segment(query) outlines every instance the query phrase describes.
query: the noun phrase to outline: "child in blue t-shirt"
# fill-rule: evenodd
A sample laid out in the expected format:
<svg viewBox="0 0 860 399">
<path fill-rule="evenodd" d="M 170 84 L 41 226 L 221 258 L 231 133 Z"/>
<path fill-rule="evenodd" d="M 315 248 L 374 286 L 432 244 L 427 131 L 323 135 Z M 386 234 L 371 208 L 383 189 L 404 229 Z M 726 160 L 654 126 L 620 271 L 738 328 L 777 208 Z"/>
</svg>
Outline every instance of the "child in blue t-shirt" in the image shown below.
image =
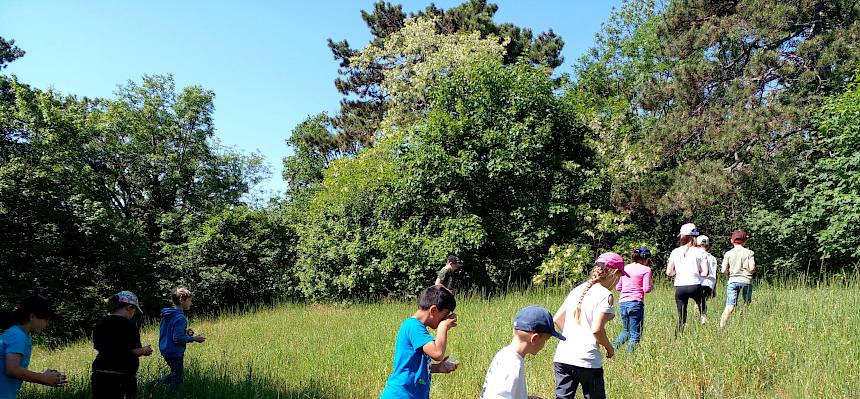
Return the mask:
<svg viewBox="0 0 860 399">
<path fill-rule="evenodd" d="M 19 391 L 23 381 L 31 382 L 54 387 L 61 387 L 67 383 L 66 376 L 58 371 L 49 369 L 41 373 L 28 370 L 32 349 L 32 342 L 30 334 L 38 334 L 48 326 L 50 319 L 54 317 L 53 308 L 50 299 L 42 296 L 33 295 L 25 298 L 17 304 L 8 324 L 6 319 L 0 328 L 6 327 L 11 324 L 0 336 L 0 391 L 0 399 L 15 399 Z"/>
<path fill-rule="evenodd" d="M 457 317 L 453 312 L 457 303 L 451 291 L 442 286 L 431 286 L 421 292 L 417 311 L 402 323 L 397 335 L 394 354 L 393 370 L 379 399 L 427 399 L 430 395 L 430 373 L 449 373 L 457 369 L 458 365 L 447 361 L 446 350 L 449 330 L 457 325 Z M 427 326 L 437 331 L 436 339 L 428 333 Z M 440 362 L 431 365 L 431 359 Z"/>
</svg>

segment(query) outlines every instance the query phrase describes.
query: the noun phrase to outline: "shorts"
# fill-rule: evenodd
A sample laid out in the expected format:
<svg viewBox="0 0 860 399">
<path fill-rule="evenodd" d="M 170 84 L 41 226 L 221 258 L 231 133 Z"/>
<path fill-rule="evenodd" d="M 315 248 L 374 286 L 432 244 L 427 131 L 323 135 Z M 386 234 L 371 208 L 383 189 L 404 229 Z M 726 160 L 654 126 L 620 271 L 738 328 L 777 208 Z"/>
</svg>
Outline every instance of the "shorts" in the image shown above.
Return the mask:
<svg viewBox="0 0 860 399">
<path fill-rule="evenodd" d="M 733 305 L 731 306 L 737 305 L 738 301 L 738 297 L 739 293 L 742 295 L 745 303 L 750 303 L 752 296 L 752 283 L 731 282 L 727 284 L 726 295 L 726 306 Z"/>
</svg>

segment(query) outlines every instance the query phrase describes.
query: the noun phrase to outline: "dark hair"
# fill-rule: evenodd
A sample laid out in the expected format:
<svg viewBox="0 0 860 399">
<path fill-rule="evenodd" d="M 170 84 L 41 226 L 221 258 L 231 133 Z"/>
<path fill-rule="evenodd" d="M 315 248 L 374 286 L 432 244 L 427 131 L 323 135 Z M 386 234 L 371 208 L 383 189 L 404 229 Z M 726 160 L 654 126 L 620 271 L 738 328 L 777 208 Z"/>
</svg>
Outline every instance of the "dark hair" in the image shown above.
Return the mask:
<svg viewBox="0 0 860 399">
<path fill-rule="evenodd" d="M 641 247 L 637 247 L 632 251 L 631 257 L 634 262 L 641 263 L 640 261 L 645 261 L 651 258 L 651 253 L 647 248 Z"/>
<path fill-rule="evenodd" d="M 33 315 L 41 319 L 49 319 L 54 317 L 53 306 L 52 300 L 46 297 L 38 295 L 32 295 L 26 297 L 16 304 L 13 311 L 5 311 L 0 317 L 0 331 L 4 330 L 14 325 L 27 323 Z"/>
<path fill-rule="evenodd" d="M 179 305 L 183 301 L 193 296 L 190 291 L 186 288 L 182 286 L 178 286 L 171 290 L 171 299 L 174 305 Z"/>
<path fill-rule="evenodd" d="M 688 244 L 692 241 L 695 246 L 695 241 L 696 237 L 691 235 L 683 235 L 679 237 L 679 239 L 680 245 L 683 246 Z"/>
<path fill-rule="evenodd" d="M 454 311 L 456 306 L 456 301 L 452 292 L 443 286 L 435 285 L 426 288 L 420 293 L 418 307 L 422 310 L 427 310 L 434 305 L 441 310 L 446 309 L 450 311 Z"/>
<path fill-rule="evenodd" d="M 119 310 L 130 306 L 134 307 L 135 305 L 123 302 L 119 302 L 119 295 L 115 294 L 108 299 L 108 309 L 109 313 L 113 313 Z"/>
</svg>

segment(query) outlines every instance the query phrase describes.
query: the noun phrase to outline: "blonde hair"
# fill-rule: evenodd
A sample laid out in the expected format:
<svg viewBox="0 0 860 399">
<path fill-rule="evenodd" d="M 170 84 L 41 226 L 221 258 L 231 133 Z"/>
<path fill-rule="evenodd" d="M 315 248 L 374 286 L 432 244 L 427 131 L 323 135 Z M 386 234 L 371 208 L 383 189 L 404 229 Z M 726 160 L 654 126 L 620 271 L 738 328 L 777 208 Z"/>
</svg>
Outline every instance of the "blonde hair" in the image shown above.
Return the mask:
<svg viewBox="0 0 860 399">
<path fill-rule="evenodd" d="M 588 279 L 584 284 L 585 286 L 582 292 L 573 312 L 574 319 L 579 323 L 581 312 L 581 306 L 585 296 L 591 287 L 614 272 L 615 269 L 608 268 L 602 263 L 595 263 L 595 264 L 591 271 Z"/>
</svg>

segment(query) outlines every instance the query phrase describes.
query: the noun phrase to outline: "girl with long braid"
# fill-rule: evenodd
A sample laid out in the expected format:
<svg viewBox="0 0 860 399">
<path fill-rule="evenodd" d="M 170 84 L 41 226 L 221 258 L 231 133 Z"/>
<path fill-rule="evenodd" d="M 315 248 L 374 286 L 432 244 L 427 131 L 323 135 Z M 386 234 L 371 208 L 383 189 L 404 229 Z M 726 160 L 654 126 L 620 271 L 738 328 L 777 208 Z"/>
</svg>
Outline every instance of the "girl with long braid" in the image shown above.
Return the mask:
<svg viewBox="0 0 860 399">
<path fill-rule="evenodd" d="M 598 257 L 587 281 L 579 285 L 572 290 L 554 316 L 554 321 L 563 331 L 563 335 L 569 339 L 560 342 L 555 353 L 553 366 L 556 382 L 556 398 L 563 399 L 574 398 L 578 387 L 581 383 L 585 398 L 594 399 L 606 398 L 600 346 L 604 347 L 607 359 L 614 357 L 614 350 L 605 330 L 606 323 L 614 317 L 612 289 L 622 275 L 626 275 L 622 257 L 615 253 L 604 253 Z"/>
</svg>

